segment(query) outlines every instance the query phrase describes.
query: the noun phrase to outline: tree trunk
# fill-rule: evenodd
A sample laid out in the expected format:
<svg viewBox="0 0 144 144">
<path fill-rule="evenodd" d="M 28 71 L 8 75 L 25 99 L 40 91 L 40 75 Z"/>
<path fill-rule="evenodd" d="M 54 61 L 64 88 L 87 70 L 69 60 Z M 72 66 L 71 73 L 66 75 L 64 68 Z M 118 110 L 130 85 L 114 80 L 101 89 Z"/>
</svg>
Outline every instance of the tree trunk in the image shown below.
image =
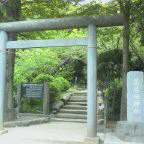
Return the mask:
<svg viewBox="0 0 144 144">
<path fill-rule="evenodd" d="M 5 119 L 6 121 L 13 120 L 15 118 L 15 114 L 13 104 L 13 84 L 14 72 L 15 56 L 15 50 L 8 50 L 7 56 L 6 57 L 7 61 L 6 66 L 6 89 L 5 104 Z M 15 34 L 9 34 L 9 40 L 10 40 L 14 39 L 13 40 L 17 37 L 16 36 Z"/>
<path fill-rule="evenodd" d="M 126 20 L 123 30 L 123 62 L 122 75 L 123 73 L 122 80 L 122 85 L 123 83 L 122 87 L 123 85 L 122 90 L 121 105 L 121 110 L 120 119 L 123 120 L 127 120 L 127 76 L 128 68 L 129 48 L 129 24 L 127 20 Z"/>
<path fill-rule="evenodd" d="M 127 120 L 127 78 L 128 66 L 129 50 L 129 39 L 130 35 L 129 37 L 130 34 L 129 21 L 127 16 L 125 16 L 125 21 L 123 31 L 123 61 L 122 76 L 122 90 L 121 105 L 121 109 L 120 118 L 123 122 L 123 120 Z"/>
<path fill-rule="evenodd" d="M 11 120 L 15 118 L 15 115 L 13 103 L 13 83 L 14 73 L 15 57 L 15 50 L 8 50 L 7 54 L 7 58 L 6 75 L 6 89 L 5 104 L 4 113 L 5 117 L 5 121 L 7 121 Z M 12 21 L 17 20 L 21 19 L 20 18 L 21 1 L 19 0 L 10 0 L 12 1 L 8 1 L 6 5 L 7 14 L 8 20 Z M 16 40 L 16 34 L 14 33 L 9 33 L 8 36 L 8 40 Z"/>
<path fill-rule="evenodd" d="M 123 120 L 121 121 L 127 120 L 127 79 L 128 65 L 129 51 L 129 47 L 130 31 L 130 24 L 129 26 L 130 18 L 130 14 L 131 4 L 131 0 L 117 0 L 120 6 L 120 9 L 123 14 L 124 18 L 124 22 L 123 35 L 123 59 L 122 76 L 122 90 L 121 103 L 120 116 L 120 120 Z"/>
</svg>

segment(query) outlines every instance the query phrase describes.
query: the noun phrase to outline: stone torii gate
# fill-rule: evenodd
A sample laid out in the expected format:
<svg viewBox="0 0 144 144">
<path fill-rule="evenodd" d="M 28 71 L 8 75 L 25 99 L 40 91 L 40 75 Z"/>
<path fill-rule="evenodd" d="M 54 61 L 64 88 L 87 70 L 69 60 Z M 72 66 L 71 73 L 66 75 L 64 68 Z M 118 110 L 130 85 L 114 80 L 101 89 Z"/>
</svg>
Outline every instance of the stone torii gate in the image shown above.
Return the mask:
<svg viewBox="0 0 144 144">
<path fill-rule="evenodd" d="M 87 135 L 89 138 L 93 138 L 97 136 L 97 121 L 96 114 L 97 112 L 96 107 L 97 99 L 96 94 L 97 76 L 97 65 L 96 42 L 96 27 L 122 26 L 124 22 L 124 19 L 122 15 L 118 15 L 116 16 L 101 16 L 97 17 L 93 16 L 87 17 L 89 16 L 81 17 L 71 17 L 63 18 L 47 19 L 37 20 L 23 21 L 15 22 L 1 23 L 0 26 L 0 84 L 0 130 L 4 129 L 3 128 L 4 114 L 4 100 L 5 96 L 6 70 L 6 49 L 18 49 L 33 48 L 31 47 L 37 48 L 46 47 L 69 46 L 86 46 L 88 47 L 87 52 L 88 57 L 87 60 L 87 66 L 88 64 L 87 73 L 87 85 L 88 83 L 87 89 L 88 93 L 87 100 L 88 109 L 87 114 Z M 88 36 L 87 38 L 77 39 L 60 39 L 38 40 L 24 40 L 12 41 L 8 41 L 7 34 L 7 32 L 15 32 L 13 33 L 22 32 L 38 31 L 43 30 L 53 30 L 68 29 L 71 28 L 88 28 Z"/>
</svg>

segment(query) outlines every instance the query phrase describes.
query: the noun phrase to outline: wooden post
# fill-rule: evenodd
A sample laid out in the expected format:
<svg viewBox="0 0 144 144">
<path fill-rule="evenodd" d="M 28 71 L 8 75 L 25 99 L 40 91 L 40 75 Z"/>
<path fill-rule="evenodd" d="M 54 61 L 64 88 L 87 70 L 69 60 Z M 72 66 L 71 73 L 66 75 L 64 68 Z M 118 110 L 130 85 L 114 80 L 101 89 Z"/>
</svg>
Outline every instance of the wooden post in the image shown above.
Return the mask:
<svg viewBox="0 0 144 144">
<path fill-rule="evenodd" d="M 20 83 L 17 87 L 17 114 L 19 114 L 20 110 L 21 104 L 20 100 L 22 95 L 22 85 Z"/>
<path fill-rule="evenodd" d="M 0 33 L 0 130 L 4 129 L 3 128 L 4 116 L 4 104 L 5 92 L 6 76 L 6 50 L 7 36 L 6 32 L 2 31 Z"/>
<path fill-rule="evenodd" d="M 50 113 L 50 100 L 49 93 L 48 82 L 44 82 L 44 88 L 43 101 L 43 113 L 46 115 Z"/>
</svg>

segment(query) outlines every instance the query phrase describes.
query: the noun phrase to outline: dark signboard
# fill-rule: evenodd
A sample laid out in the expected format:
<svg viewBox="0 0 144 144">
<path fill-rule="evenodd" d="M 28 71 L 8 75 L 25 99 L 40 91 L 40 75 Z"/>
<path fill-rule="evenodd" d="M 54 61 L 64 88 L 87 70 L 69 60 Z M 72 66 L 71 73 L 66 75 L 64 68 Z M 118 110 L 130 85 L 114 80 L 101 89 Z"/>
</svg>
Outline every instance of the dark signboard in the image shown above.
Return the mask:
<svg viewBox="0 0 144 144">
<path fill-rule="evenodd" d="M 43 96 L 43 84 L 23 84 L 22 87 L 22 96 L 30 98 L 42 98 Z"/>
</svg>

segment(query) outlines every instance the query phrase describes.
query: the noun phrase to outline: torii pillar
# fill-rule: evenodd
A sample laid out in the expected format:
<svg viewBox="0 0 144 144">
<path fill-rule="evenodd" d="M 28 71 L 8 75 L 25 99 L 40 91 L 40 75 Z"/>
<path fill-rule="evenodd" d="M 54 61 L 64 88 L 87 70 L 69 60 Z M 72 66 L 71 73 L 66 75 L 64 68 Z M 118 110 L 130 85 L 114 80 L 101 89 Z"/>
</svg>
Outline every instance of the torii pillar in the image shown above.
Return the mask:
<svg viewBox="0 0 144 144">
<path fill-rule="evenodd" d="M 97 135 L 97 117 L 96 119 L 97 111 L 96 109 L 97 105 L 96 91 L 97 79 L 97 66 L 96 49 L 96 26 L 93 24 L 89 24 L 88 29 L 88 48 L 87 65 L 88 65 L 87 72 L 87 85 L 88 85 L 87 89 L 88 93 L 87 100 L 87 107 L 88 105 L 87 112 L 87 137 L 90 138 L 95 138 Z"/>
<path fill-rule="evenodd" d="M 6 75 L 6 49 L 7 37 L 7 33 L 3 31 L 0 31 L 0 134 L 2 134 L 8 131 L 4 130 L 4 123 L 3 125 L 4 121 L 4 103 L 5 91 Z"/>
</svg>

